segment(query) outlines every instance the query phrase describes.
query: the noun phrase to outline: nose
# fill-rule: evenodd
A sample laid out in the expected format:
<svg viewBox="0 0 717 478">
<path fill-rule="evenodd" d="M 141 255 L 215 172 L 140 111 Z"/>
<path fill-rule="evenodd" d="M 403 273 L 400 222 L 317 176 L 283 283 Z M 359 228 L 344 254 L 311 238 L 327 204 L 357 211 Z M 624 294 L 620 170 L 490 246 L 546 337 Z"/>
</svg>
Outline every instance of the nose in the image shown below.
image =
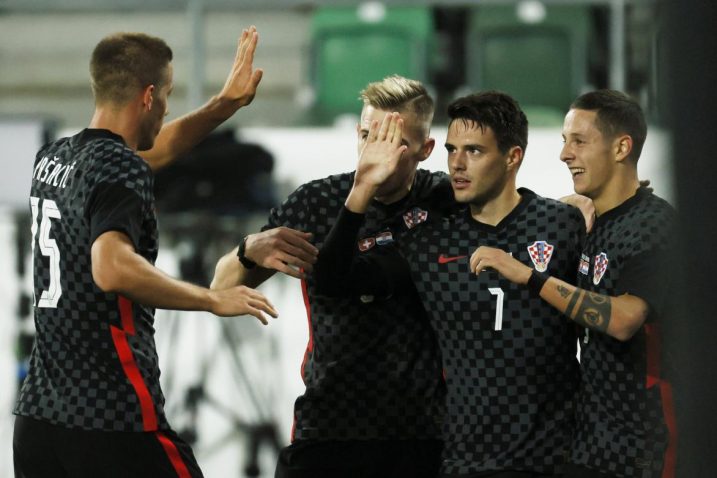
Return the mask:
<svg viewBox="0 0 717 478">
<path fill-rule="evenodd" d="M 567 162 L 573 159 L 574 159 L 574 155 L 568 143 L 566 142 L 565 142 L 561 150 L 560 156 L 560 160 L 563 162 Z"/>
<path fill-rule="evenodd" d="M 465 155 L 461 152 L 457 151 L 452 153 L 448 157 L 448 166 L 450 171 L 461 171 L 466 169 Z"/>
</svg>

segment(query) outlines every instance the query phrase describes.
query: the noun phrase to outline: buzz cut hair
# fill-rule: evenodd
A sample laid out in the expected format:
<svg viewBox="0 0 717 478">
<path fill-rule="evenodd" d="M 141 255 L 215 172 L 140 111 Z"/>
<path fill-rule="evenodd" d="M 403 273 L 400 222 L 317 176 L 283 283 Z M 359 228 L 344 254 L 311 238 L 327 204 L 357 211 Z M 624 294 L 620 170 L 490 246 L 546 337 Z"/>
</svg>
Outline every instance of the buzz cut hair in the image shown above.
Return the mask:
<svg viewBox="0 0 717 478">
<path fill-rule="evenodd" d="M 370 83 L 360 93 L 360 98 L 365 104 L 384 111 L 396 111 L 400 113 L 405 113 L 409 112 L 415 114 L 418 119 L 430 125 L 434 112 L 434 101 L 423 84 L 419 81 L 410 79 L 397 75 L 391 75 L 380 81 Z"/>
<path fill-rule="evenodd" d="M 96 104 L 109 103 L 124 104 L 140 91 L 150 85 L 154 85 L 158 88 L 164 85 L 168 80 L 167 75 L 167 67 L 172 60 L 173 54 L 171 48 L 162 39 L 142 33 L 132 33 L 123 32 L 110 35 L 102 39 L 96 46 L 91 56 L 90 67 L 91 85 Z"/>
</svg>

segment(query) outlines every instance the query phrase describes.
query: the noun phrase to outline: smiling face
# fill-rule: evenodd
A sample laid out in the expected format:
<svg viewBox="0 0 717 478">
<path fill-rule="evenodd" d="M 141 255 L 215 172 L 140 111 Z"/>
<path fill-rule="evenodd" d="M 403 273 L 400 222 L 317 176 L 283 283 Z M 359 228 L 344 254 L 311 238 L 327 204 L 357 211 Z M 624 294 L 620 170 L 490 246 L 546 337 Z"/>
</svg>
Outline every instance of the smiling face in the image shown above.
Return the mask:
<svg viewBox="0 0 717 478">
<path fill-rule="evenodd" d="M 404 153 L 398 169 L 379 189 L 376 194 L 376 198 L 382 202 L 389 204 L 404 197 L 412 185 L 418 163 L 427 158 L 432 150 L 434 142 L 432 138 L 428 138 L 429 124 L 419 118 L 414 112 L 401 112 L 400 115 L 404 122 L 402 142 L 408 148 Z M 358 153 L 360 154 L 365 144 L 371 122 L 375 120 L 380 123 L 389 112 L 366 104 L 362 111 L 360 122 L 357 128 L 358 138 Z"/>
<path fill-rule="evenodd" d="M 597 111 L 571 109 L 565 117 L 562 135 L 564 142 L 560 158 L 568 167 L 572 175 L 575 192 L 593 199 L 599 198 L 604 192 L 609 182 L 615 173 L 617 163 L 613 159 L 612 151 L 613 147 L 611 140 L 603 135 L 596 125 Z"/>
<path fill-rule="evenodd" d="M 476 123 L 469 120 L 456 119 L 450 124 L 445 145 L 448 155 L 448 166 L 455 198 L 457 202 L 481 206 L 498 197 L 510 183 L 511 174 L 510 159 L 511 155 L 521 149 L 515 145 L 505 153 L 500 151 L 494 132 L 490 127 L 482 127 Z"/>
</svg>

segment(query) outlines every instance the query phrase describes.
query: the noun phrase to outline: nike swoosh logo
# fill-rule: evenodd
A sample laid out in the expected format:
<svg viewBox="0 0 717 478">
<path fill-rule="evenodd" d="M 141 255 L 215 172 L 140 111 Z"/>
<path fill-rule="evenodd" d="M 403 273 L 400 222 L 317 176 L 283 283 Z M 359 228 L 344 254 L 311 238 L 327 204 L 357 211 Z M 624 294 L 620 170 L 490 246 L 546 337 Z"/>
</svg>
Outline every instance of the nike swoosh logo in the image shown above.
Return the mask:
<svg viewBox="0 0 717 478">
<path fill-rule="evenodd" d="M 466 255 L 456 256 L 451 257 L 443 254 L 440 254 L 438 258 L 438 263 L 440 264 L 444 264 L 458 260 L 467 257 Z"/>
</svg>

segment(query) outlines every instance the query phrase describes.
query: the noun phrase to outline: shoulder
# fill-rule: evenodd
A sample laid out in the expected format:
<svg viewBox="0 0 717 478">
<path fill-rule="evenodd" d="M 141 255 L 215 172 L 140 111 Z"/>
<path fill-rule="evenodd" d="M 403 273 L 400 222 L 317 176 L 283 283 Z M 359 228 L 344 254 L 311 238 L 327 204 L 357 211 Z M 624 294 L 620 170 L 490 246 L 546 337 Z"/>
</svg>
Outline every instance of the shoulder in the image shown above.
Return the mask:
<svg viewBox="0 0 717 478">
<path fill-rule="evenodd" d="M 349 192 L 353 183 L 353 173 L 342 173 L 310 181 L 298 186 L 290 195 L 288 199 L 292 200 L 309 200 L 313 198 L 323 198 L 340 197 L 342 200 Z"/>
<path fill-rule="evenodd" d="M 630 222 L 636 229 L 640 231 L 640 241 L 651 246 L 656 247 L 661 245 L 665 246 L 670 242 L 674 240 L 674 236 L 676 225 L 677 213 L 673 206 L 663 199 L 653 194 L 648 194 L 638 205 L 633 212 L 634 216 Z"/>
<path fill-rule="evenodd" d="M 547 218 L 552 219 L 556 218 L 560 220 L 569 222 L 584 227 L 584 221 L 583 216 L 579 209 L 555 199 L 547 198 L 534 193 L 529 190 L 521 189 L 521 192 L 525 191 L 532 196 L 531 206 L 537 210 L 538 214 L 542 216 L 544 214 Z"/>
</svg>

